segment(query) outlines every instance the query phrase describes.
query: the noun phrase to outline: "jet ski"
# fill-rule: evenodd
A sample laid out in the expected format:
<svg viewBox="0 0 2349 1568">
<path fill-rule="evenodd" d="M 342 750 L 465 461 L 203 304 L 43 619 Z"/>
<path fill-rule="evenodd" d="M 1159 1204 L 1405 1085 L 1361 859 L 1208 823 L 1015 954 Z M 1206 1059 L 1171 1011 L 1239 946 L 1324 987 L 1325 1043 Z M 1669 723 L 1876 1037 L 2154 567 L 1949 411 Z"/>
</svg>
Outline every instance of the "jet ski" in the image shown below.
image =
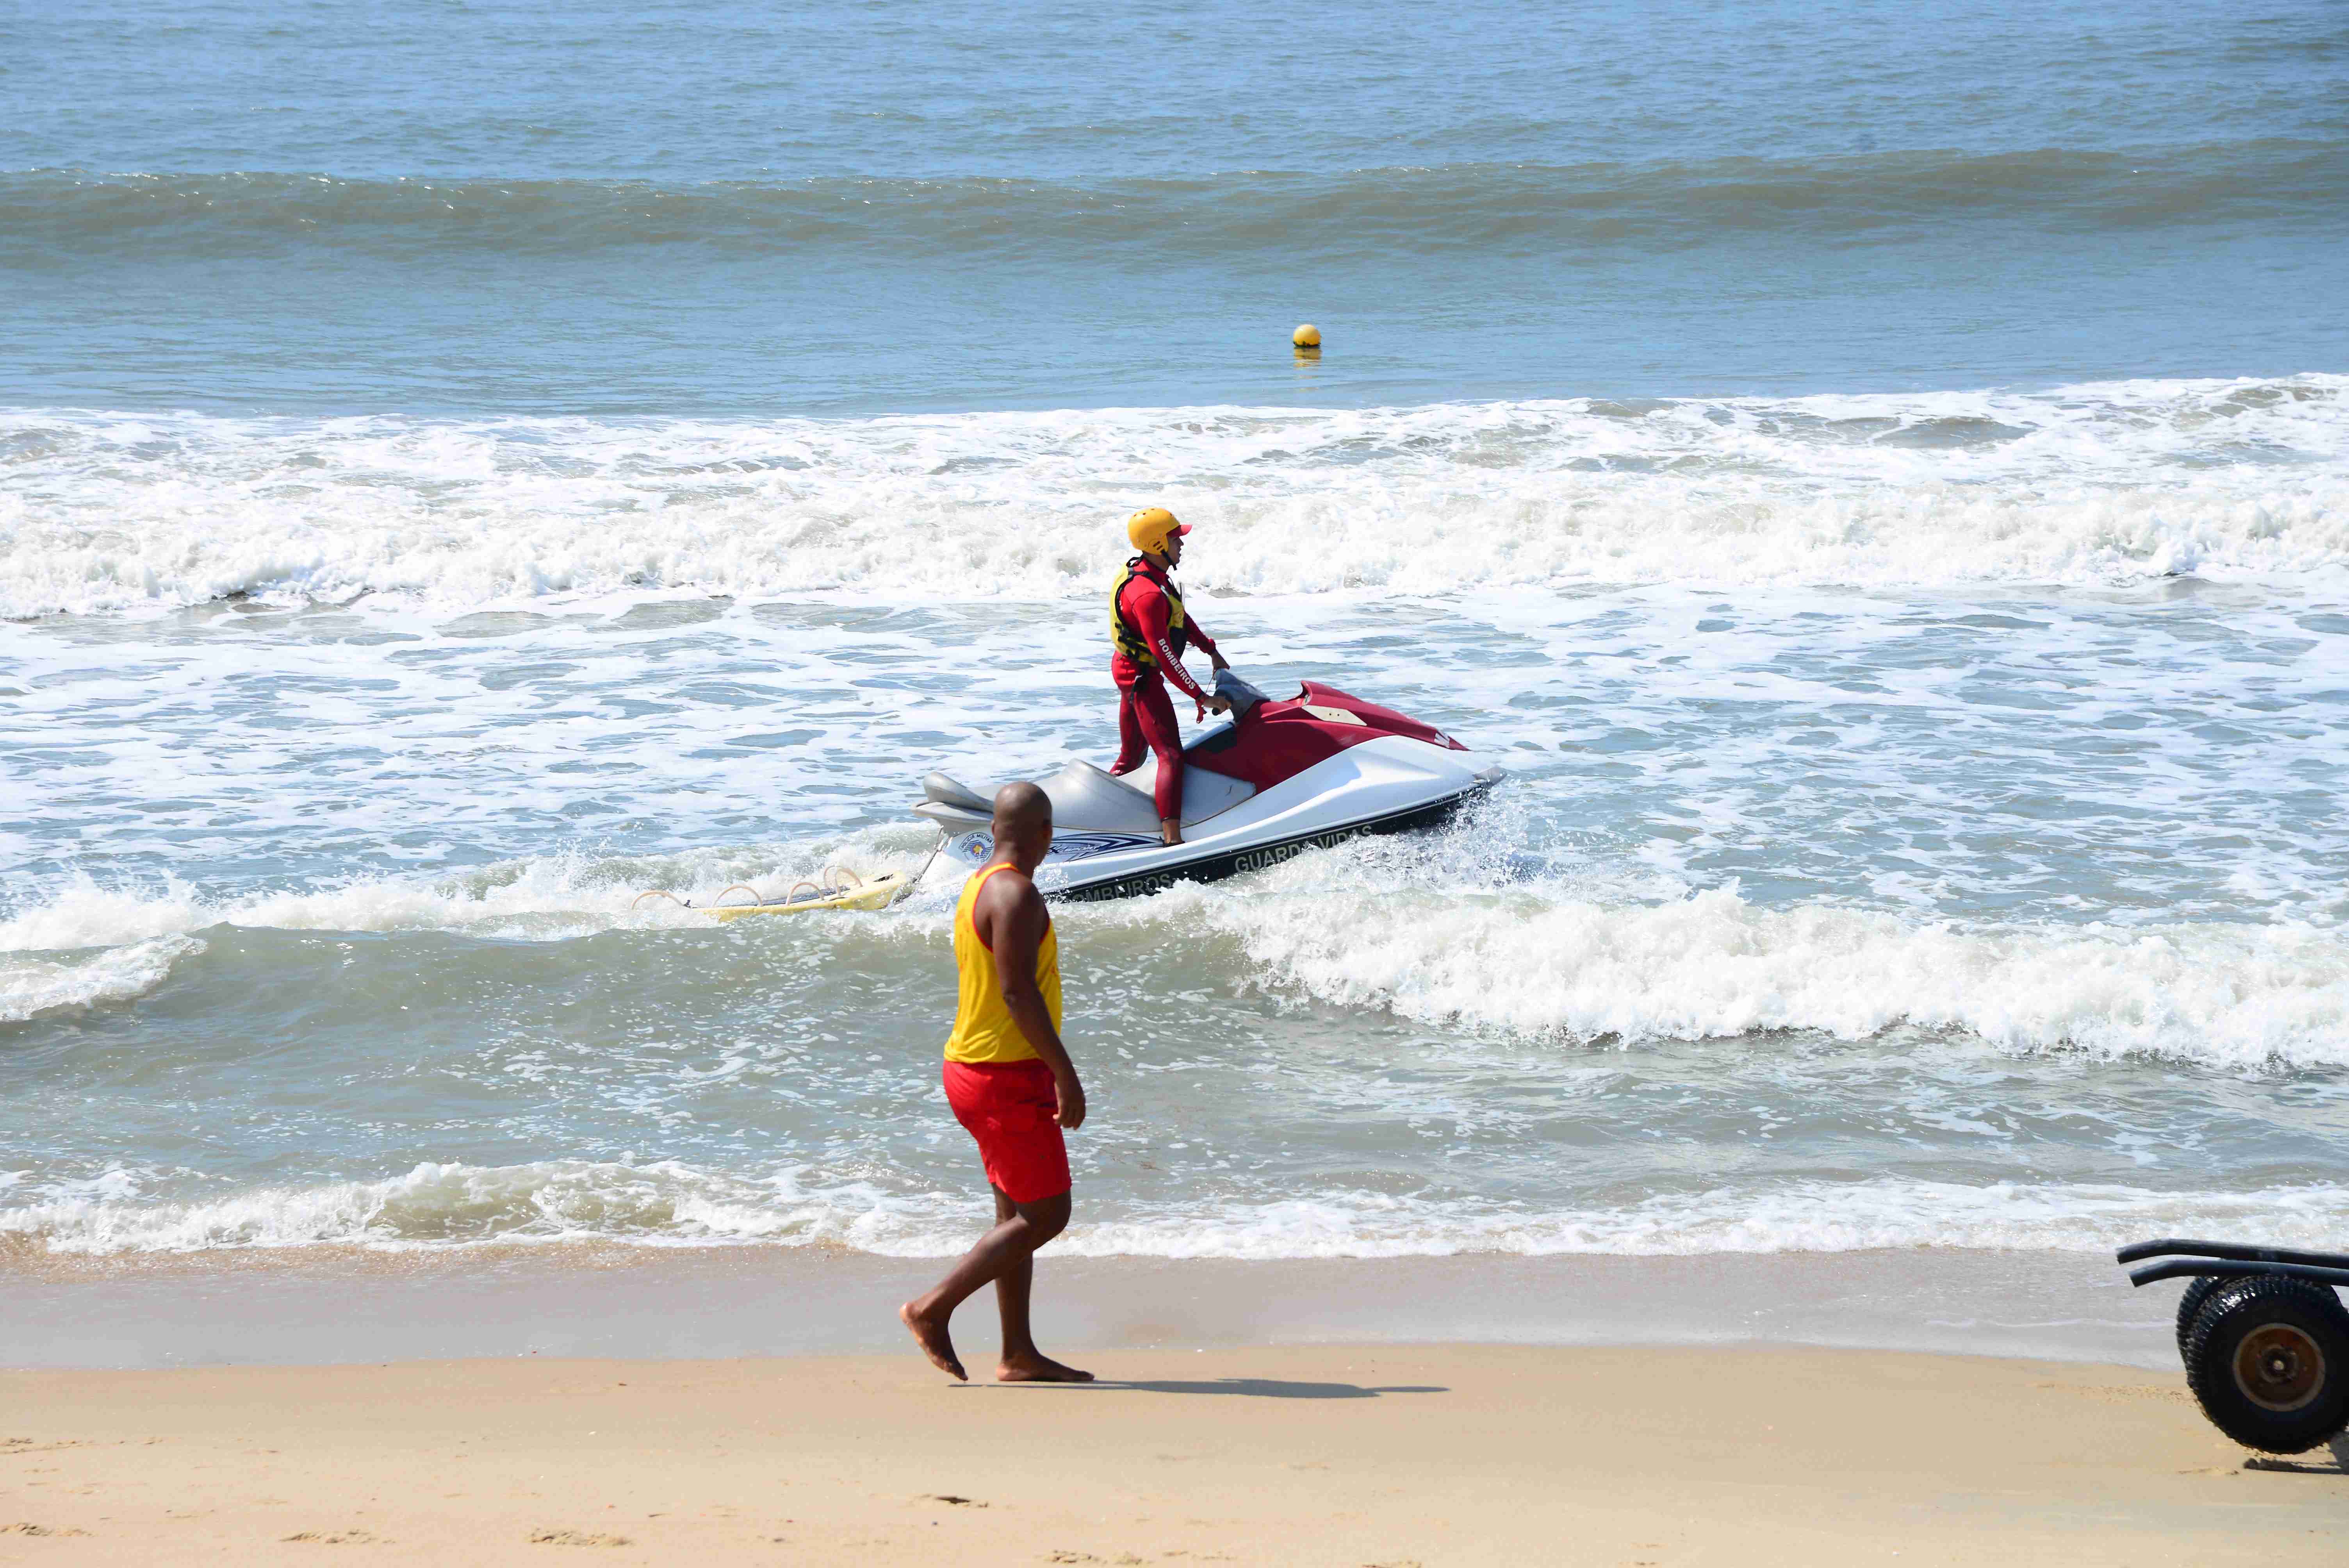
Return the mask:
<svg viewBox="0 0 2349 1568">
<path fill-rule="evenodd" d="M 1184 751 L 1183 844 L 1164 846 L 1152 792 L 1155 761 L 1121 778 L 1080 759 L 1037 781 L 1052 801 L 1055 838 L 1034 880 L 1047 897 L 1077 902 L 1103 901 L 1154 892 L 1184 881 L 1208 882 L 1278 864 L 1310 849 L 1330 847 L 1361 835 L 1392 833 L 1435 825 L 1500 780 L 1504 769 L 1484 766 L 1458 741 L 1430 725 L 1320 683 L 1306 682 L 1294 698 L 1267 700 L 1243 682 L 1232 682 L 1251 702 L 1236 697 L 1233 721 L 1211 728 Z M 974 869 L 992 852 L 991 799 L 935 771 L 923 779 L 925 797 L 912 810 L 943 829 L 942 854 Z"/>
</svg>

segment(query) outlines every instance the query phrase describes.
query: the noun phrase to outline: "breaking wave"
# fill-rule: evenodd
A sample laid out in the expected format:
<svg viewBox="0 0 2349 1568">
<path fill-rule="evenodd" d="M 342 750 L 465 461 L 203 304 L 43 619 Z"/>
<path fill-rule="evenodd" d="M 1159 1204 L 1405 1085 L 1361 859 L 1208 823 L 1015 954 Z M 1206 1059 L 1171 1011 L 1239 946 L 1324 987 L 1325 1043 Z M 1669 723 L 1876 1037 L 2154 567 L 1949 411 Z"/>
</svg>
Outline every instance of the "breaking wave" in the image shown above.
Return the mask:
<svg viewBox="0 0 2349 1568">
<path fill-rule="evenodd" d="M 1903 1027 L 1973 1039 L 2001 1053 L 2079 1052 L 2104 1058 L 2143 1057 L 2235 1072 L 2349 1065 L 2349 935 L 2301 922 L 2204 922 L 2140 925 L 1945 923 L 1833 903 L 1759 906 L 1728 886 L 1667 897 L 1542 882 L 1511 886 L 1468 875 L 1449 890 L 1383 865 L 1359 846 L 1228 883 L 1181 885 L 1154 897 L 1062 911 L 1072 932 L 1123 927 L 1215 935 L 1226 944 L 1212 962 L 1237 984 L 1336 1007 L 1385 1011 L 1426 1024 L 1580 1044 L 1639 1044 L 1797 1031 L 1857 1042 Z M 218 924 L 292 930 L 442 931 L 489 941 L 560 941 L 621 927 L 698 926 L 707 917 L 660 900 L 635 909 L 638 890 L 661 887 L 703 905 L 737 881 L 774 892 L 840 857 L 869 871 L 920 869 L 930 844 L 919 825 L 803 845 L 636 858 L 547 857 L 437 879 L 367 879 L 341 888 L 211 901 L 176 886 L 143 892 L 78 881 L 0 925 L 0 1017 L 136 998 L 202 944 L 190 935 Z M 889 914 L 795 928 L 786 940 L 819 943 L 884 929 L 911 941 L 906 962 L 931 963 L 952 890 L 940 883 Z"/>
<path fill-rule="evenodd" d="M 28 975 L 56 975 L 54 982 L 25 981 L 26 997 L 58 995 L 40 1007 L 129 999 L 160 980 L 162 970 L 134 986 L 130 977 L 203 948 L 186 935 L 218 925 L 295 931 L 455 932 L 490 940 L 564 940 L 609 929 L 701 923 L 706 918 L 679 901 L 704 907 L 740 883 L 772 898 L 839 860 L 851 861 L 867 875 L 918 870 L 927 854 L 933 830 L 920 824 L 781 847 L 744 846 L 661 856 L 603 857 L 576 853 L 500 863 L 443 877 L 360 879 L 338 887 L 268 891 L 222 899 L 170 881 L 158 885 L 106 885 L 82 875 L 0 921 L 0 965 L 16 961 Z M 12 1012 L 12 970 L 0 967 L 0 1021 L 30 1014 Z M 105 965 L 57 956 L 101 948 L 112 954 Z M 674 896 L 640 901 L 648 889 Z"/>
<path fill-rule="evenodd" d="M 20 1022 L 43 1015 L 128 1001 L 145 995 L 162 984 L 179 960 L 205 952 L 204 943 L 173 933 L 79 954 L 17 952 L 0 940 L 0 1023 Z M 89 943 L 45 944 L 50 947 L 95 947 Z"/>
<path fill-rule="evenodd" d="M 1126 918 L 1207 924 L 1237 940 L 1258 985 L 1340 1006 L 1383 1008 L 1421 1022 L 1595 1043 L 1721 1038 L 1793 1029 L 1859 1041 L 1899 1026 L 1962 1033 L 2008 1053 L 2076 1050 L 2102 1057 L 2149 1056 L 2233 1069 L 2349 1064 L 2349 944 L 2339 932 L 2294 923 L 1965 927 L 1829 904 L 1757 907 L 1723 887 L 1662 903 L 1632 903 L 1526 892 L 1458 893 L 1303 885 L 1272 897 L 1186 885 L 1131 909 Z M 1319 869 L 1302 866 L 1284 874 L 1301 884 Z"/>
<path fill-rule="evenodd" d="M 222 418 L 29 410 L 0 413 L 0 614 L 171 609 L 236 594 L 454 610 L 641 590 L 742 596 L 837 593 L 909 600 L 1067 597 L 1098 591 L 1105 528 L 1143 497 L 1165 501 L 1214 529 L 1188 574 L 1207 593 L 1451 593 L 1478 588 L 1631 583 L 1913 584 L 2125 583 L 2189 573 L 2228 579 L 2340 573 L 2349 555 L 2349 377 L 2310 375 L 2280 380 L 2128 382 L 2052 390 L 1615 402 L 1588 398 L 1357 410 L 1133 409 L 761 421 Z"/>
<path fill-rule="evenodd" d="M 1056 1254 L 1247 1259 L 1426 1256 L 1463 1253 L 1676 1255 L 1846 1251 L 1924 1245 L 2097 1251 L 2147 1233 L 2191 1233 L 2254 1227 L 2275 1245 L 2327 1245 L 2349 1217 L 2349 1190 L 2323 1183 L 2224 1193 L 2168 1191 L 2126 1185 L 1949 1182 L 1878 1179 L 1659 1193 L 1623 1203 L 1547 1212 L 1336 1190 L 1290 1201 L 1180 1205 L 1073 1224 L 1055 1244 Z M 952 1256 L 970 1244 L 973 1218 L 968 1194 L 823 1180 L 802 1168 L 757 1178 L 719 1174 L 672 1161 L 646 1164 L 553 1161 L 503 1167 L 426 1163 L 390 1180 L 255 1189 L 198 1202 L 143 1199 L 149 1174 L 119 1170 L 0 1209 L 0 1233 L 51 1253 L 95 1255 L 342 1246 L 394 1251 L 490 1244 L 595 1243 L 647 1246 L 822 1245 L 898 1257 Z"/>
</svg>

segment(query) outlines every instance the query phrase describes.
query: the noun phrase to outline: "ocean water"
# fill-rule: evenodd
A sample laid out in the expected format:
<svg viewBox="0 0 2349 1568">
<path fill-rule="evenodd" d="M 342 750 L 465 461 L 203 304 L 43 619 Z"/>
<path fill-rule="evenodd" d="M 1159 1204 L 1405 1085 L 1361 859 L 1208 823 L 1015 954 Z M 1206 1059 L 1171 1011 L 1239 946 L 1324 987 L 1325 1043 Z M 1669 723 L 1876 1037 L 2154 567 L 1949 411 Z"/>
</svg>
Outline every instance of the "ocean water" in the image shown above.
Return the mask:
<svg viewBox="0 0 2349 1568">
<path fill-rule="evenodd" d="M 336 3 L 14 15 L 0 222 L 0 1256 L 469 1246 L 495 1241 L 956 1252 L 984 1209 L 975 1158 L 935 1085 L 953 1000 L 947 884 L 886 913 L 715 923 L 639 894 L 781 889 L 831 864 L 917 869 L 934 835 L 905 811 L 930 768 L 984 784 L 1114 747 L 1102 599 L 1133 507 L 1161 500 L 1200 526 L 1183 573 L 1200 618 L 1260 685 L 1319 678 L 1431 719 L 1510 770 L 1490 800 L 1444 832 L 1341 847 L 1216 885 L 1059 912 L 1072 1042 L 1092 1088 L 1068 1251 L 1181 1257 L 2094 1248 L 2190 1232 L 2343 1244 L 2349 1129 L 2349 26 L 2337 7 L 1672 6 L 1292 8 L 817 5 L 769 20 L 677 6 L 422 6 L 398 19 Z M 1330 346 L 1300 362 L 1286 332 L 1309 317 Z"/>
</svg>

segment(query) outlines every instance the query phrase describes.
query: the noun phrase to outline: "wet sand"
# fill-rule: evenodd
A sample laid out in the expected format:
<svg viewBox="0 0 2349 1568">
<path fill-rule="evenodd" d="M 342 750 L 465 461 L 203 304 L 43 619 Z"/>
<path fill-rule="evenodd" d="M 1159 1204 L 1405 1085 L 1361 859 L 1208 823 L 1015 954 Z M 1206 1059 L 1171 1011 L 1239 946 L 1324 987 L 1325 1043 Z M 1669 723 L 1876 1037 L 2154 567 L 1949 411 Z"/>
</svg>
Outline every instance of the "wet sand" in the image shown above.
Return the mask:
<svg viewBox="0 0 2349 1568">
<path fill-rule="evenodd" d="M 517 1563 L 877 1563 L 1596 1564 L 1929 1563 L 2313 1563 L 2349 1561 L 2349 1473 L 2324 1449 L 2287 1469 L 2256 1469 L 2199 1418 L 2173 1371 L 1822 1348 L 1325 1346 L 1104 1351 L 1085 1358 L 1106 1381 L 1085 1388 L 949 1384 L 913 1356 L 645 1362 L 532 1357 L 367 1366 L 0 1373 L 0 1561 L 75 1563 L 242 1562 L 379 1560 L 473 1564 Z M 965 1326 L 966 1353 L 992 1349 L 977 1318 Z"/>
<path fill-rule="evenodd" d="M 2178 1284 L 2135 1290 L 2106 1253 L 1903 1248 L 1834 1253 L 1506 1256 L 1242 1261 L 1045 1256 L 1035 1305 L 1040 1342 L 1068 1352 L 1419 1342 L 1544 1345 L 1720 1344 L 1810 1345 L 2107 1363 L 2175 1371 L 2171 1326 Z M 945 1259 L 882 1257 L 817 1247 L 666 1249 L 567 1244 L 400 1252 L 316 1248 L 98 1257 L 45 1254 L 27 1247 L 0 1260 L 0 1367 L 118 1368 L 542 1357 L 698 1359 L 895 1353 L 903 1339 L 894 1308 L 935 1281 Z"/>
</svg>

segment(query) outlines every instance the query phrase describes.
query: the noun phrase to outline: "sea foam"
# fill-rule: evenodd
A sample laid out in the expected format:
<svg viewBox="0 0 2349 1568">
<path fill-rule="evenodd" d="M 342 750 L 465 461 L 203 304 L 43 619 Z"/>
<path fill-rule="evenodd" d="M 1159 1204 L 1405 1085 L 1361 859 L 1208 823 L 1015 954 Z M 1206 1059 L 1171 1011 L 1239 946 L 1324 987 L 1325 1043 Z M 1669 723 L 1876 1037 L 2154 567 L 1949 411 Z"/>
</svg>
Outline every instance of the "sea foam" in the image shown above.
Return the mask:
<svg viewBox="0 0 2349 1568">
<path fill-rule="evenodd" d="M 2349 1064 L 2349 935 L 2305 922 L 2200 921 L 2134 925 L 1938 921 L 1823 901 L 1779 908 L 1749 901 L 1732 884 L 1667 895 L 1630 884 L 1494 882 L 1487 869 L 1464 866 L 1450 884 L 1387 861 L 1377 846 L 1310 853 L 1267 873 L 1061 913 L 1075 942 L 1122 926 L 1143 942 L 1193 944 L 1210 932 L 1230 943 L 1231 982 L 1271 995 L 1536 1039 L 1614 1046 L 1798 1030 L 1856 1042 L 1903 1026 L 1943 1033 L 2007 1054 L 2074 1051 L 2104 1057 L 2143 1056 L 2238 1072 Z M 154 986 L 207 927 L 455 933 L 483 941 L 562 941 L 609 929 L 703 926 L 708 914 L 637 891 L 658 886 L 704 907 L 739 880 L 772 893 L 838 858 L 870 871 L 919 871 L 930 847 L 921 830 L 887 828 L 817 844 L 653 857 L 561 856 L 491 867 L 458 877 L 363 879 L 340 888 L 210 901 L 181 888 L 106 889 L 84 878 L 0 925 L 0 995 L 17 1019 L 51 1007 L 129 1001 Z M 942 936 L 951 886 L 940 881 L 886 915 L 836 917 L 794 932 L 789 940 L 823 942 L 853 926 L 927 944 Z"/>
<path fill-rule="evenodd" d="M 1658 1191 L 1620 1202 L 1547 1208 L 1329 1188 L 1292 1199 L 1124 1205 L 1079 1221 L 1054 1244 L 1057 1254 L 1237 1259 L 1429 1256 L 1462 1253 L 1671 1255 L 1837 1252 L 1918 1245 L 2098 1251 L 2147 1233 L 2257 1229 L 2272 1244 L 2326 1245 L 2349 1218 L 2349 1191 L 2330 1182 L 2219 1192 L 2107 1183 L 1961 1182 L 1876 1178 Z M 550 1161 L 502 1167 L 429 1162 L 385 1180 L 248 1189 L 216 1200 L 178 1201 L 144 1195 L 160 1173 L 116 1170 L 59 1191 L 8 1193 L 24 1201 L 0 1210 L 0 1230 L 53 1254 L 100 1255 L 347 1246 L 394 1251 L 503 1244 L 600 1243 L 641 1246 L 827 1245 L 898 1258 L 954 1256 L 974 1239 L 968 1195 L 828 1175 L 799 1166 L 752 1175 L 716 1172 L 678 1161 Z"/>
<path fill-rule="evenodd" d="M 179 961 L 205 952 L 204 943 L 176 933 L 146 938 L 99 948 L 97 944 L 62 943 L 48 944 L 57 947 L 97 947 L 97 951 L 78 954 L 30 953 L 0 947 L 0 1024 L 20 1022 L 40 1015 L 130 1001 L 153 990 L 168 977 Z"/>
<path fill-rule="evenodd" d="M 126 999 L 148 987 L 122 990 L 101 985 L 91 965 L 50 965 L 49 956 L 86 949 L 112 949 L 119 974 L 146 973 L 133 954 L 175 957 L 202 947 L 182 943 L 186 934 L 218 925 L 295 931 L 455 932 L 486 939 L 560 941 L 610 929 L 702 924 L 713 903 L 750 902 L 750 892 L 771 899 L 844 860 L 868 876 L 893 870 L 909 874 L 922 867 L 935 834 L 924 824 L 781 846 L 742 846 L 674 854 L 616 857 L 567 853 L 489 865 L 454 875 L 360 878 L 333 886 L 213 896 L 171 879 L 150 884 L 105 884 L 81 873 L 0 922 L 0 959 L 14 957 L 43 974 L 56 969 L 57 993 L 83 1001 Z M 0 1000 L 9 995 L 7 972 L 0 970 Z"/>
<path fill-rule="evenodd" d="M 270 419 L 17 409 L 0 416 L 16 481 L 0 498 L 0 614 L 17 616 L 168 608 L 242 593 L 295 601 L 363 600 L 460 610 L 644 589 L 742 596 L 842 592 L 892 600 L 1062 598 L 1097 591 L 1100 529 L 1146 494 L 1215 529 L 1190 577 L 1206 593 L 1444 593 L 1487 586 L 1636 583 L 1918 584 L 2127 582 L 2189 573 L 2217 577 L 2336 574 L 2349 561 L 2349 377 L 2311 375 L 2278 381 L 2127 382 L 2051 390 L 1613 402 L 1592 398 L 1354 410 L 1177 408 L 906 416 L 859 420 Z"/>
<path fill-rule="evenodd" d="M 1185 886 L 1096 917 L 1222 930 L 1241 944 L 1253 984 L 1335 1006 L 1384 1009 L 1423 1022 L 1594 1043 L 1714 1038 L 1798 1029 L 1858 1041 L 1899 1026 L 1963 1034 L 2004 1052 L 2076 1050 L 2101 1057 L 2153 1056 L 2234 1069 L 2349 1064 L 2349 943 L 2340 932 L 2300 923 L 2206 923 L 2131 927 L 1937 922 L 1824 903 L 1777 908 L 1754 905 L 1726 886 L 1654 903 L 1522 892 L 1364 886 L 1292 861 L 1268 887 Z"/>
</svg>

